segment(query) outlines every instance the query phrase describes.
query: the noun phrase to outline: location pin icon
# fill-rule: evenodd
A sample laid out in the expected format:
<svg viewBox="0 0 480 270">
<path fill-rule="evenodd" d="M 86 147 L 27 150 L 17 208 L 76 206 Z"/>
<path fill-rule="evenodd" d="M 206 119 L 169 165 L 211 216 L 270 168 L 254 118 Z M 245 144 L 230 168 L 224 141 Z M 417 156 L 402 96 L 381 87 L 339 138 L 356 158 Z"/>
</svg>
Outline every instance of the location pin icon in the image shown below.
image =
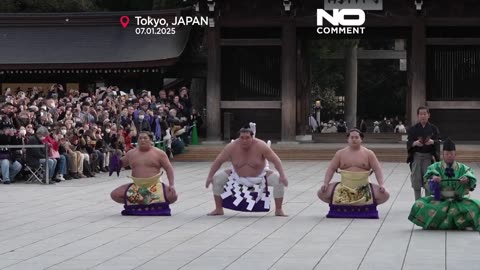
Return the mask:
<svg viewBox="0 0 480 270">
<path fill-rule="evenodd" d="M 121 16 L 120 18 L 120 22 L 123 28 L 126 28 L 128 25 L 130 21 L 130 20 L 128 16 Z"/>
</svg>

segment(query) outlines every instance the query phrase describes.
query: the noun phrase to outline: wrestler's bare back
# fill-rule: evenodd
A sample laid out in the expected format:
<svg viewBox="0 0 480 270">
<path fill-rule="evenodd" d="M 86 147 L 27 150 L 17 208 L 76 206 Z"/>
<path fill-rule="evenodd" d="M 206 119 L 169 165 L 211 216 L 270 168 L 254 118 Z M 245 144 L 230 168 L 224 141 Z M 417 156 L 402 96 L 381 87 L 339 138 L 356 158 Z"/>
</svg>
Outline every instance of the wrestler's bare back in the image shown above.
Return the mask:
<svg viewBox="0 0 480 270">
<path fill-rule="evenodd" d="M 251 146 L 248 150 L 242 149 L 242 148 L 238 139 L 233 142 L 225 148 L 225 150 L 229 156 L 233 166 L 238 175 L 242 177 L 255 177 L 259 175 L 264 169 L 266 165 L 266 159 L 264 155 L 265 151 L 268 149 L 268 145 L 264 142 L 258 139 L 254 138 Z"/>
<path fill-rule="evenodd" d="M 362 146 L 358 150 L 354 150 L 349 147 L 346 147 L 338 151 L 336 155 L 336 160 L 338 163 L 336 167 L 342 170 L 355 171 L 369 171 L 373 166 L 369 157 L 369 156 L 373 154 L 370 150 Z"/>
<path fill-rule="evenodd" d="M 152 147 L 147 151 L 141 151 L 137 148 L 134 149 L 126 153 L 126 157 L 128 161 L 128 163 L 132 169 L 132 176 L 134 177 L 147 178 L 159 174 L 163 167 L 165 160 L 169 161 L 166 154 L 157 148 Z"/>
</svg>

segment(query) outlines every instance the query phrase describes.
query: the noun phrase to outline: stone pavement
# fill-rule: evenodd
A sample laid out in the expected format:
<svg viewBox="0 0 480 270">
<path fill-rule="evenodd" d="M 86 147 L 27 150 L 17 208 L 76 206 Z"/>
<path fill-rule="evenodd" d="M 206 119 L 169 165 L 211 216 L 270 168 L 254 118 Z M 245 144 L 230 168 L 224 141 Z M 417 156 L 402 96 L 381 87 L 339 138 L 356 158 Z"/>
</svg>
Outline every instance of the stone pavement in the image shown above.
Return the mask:
<svg viewBox="0 0 480 270">
<path fill-rule="evenodd" d="M 122 172 L 121 177 L 101 175 L 96 178 L 66 181 L 56 185 L 18 184 L 0 186 L 0 269 L 207 269 L 343 269 L 410 269 L 428 270 L 449 269 L 480 269 L 480 236 L 478 232 L 423 231 L 406 220 L 414 198 L 410 186 L 408 165 L 401 163 L 383 163 L 387 187 L 391 193 L 391 199 L 379 208 L 380 220 L 325 219 L 328 206 L 317 199 L 316 194 L 328 162 L 283 162 L 291 185 L 286 189 L 285 210 L 290 216 L 286 218 L 274 217 L 272 213 L 264 214 L 250 214 L 227 211 L 224 217 L 209 217 L 204 214 L 213 209 L 211 190 L 203 188 L 210 163 L 175 163 L 177 189 L 179 193 L 179 201 L 172 206 L 173 217 L 125 217 L 120 215 L 122 206 L 111 201 L 108 195 L 113 188 L 130 181 L 126 177 L 130 171 Z M 470 164 L 476 171 L 480 171 L 478 164 Z M 478 199 L 480 193 L 477 189 L 472 196 Z"/>
</svg>

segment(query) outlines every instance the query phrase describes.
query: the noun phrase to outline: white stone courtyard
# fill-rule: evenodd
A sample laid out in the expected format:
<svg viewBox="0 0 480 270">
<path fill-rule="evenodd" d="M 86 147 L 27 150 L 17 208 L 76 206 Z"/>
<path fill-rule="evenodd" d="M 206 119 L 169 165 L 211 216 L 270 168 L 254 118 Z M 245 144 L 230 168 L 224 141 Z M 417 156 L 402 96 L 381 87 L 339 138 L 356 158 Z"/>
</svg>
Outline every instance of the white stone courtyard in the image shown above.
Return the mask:
<svg viewBox="0 0 480 270">
<path fill-rule="evenodd" d="M 328 206 L 317 199 L 316 195 L 328 162 L 286 162 L 284 164 L 290 184 L 286 191 L 284 206 L 289 218 L 275 217 L 272 212 L 265 214 L 252 214 L 227 211 L 223 217 L 209 217 L 204 215 L 213 208 L 211 189 L 207 190 L 204 186 L 210 163 L 192 162 L 174 163 L 179 201 L 172 205 L 173 217 L 127 217 L 119 215 L 122 207 L 110 200 L 109 194 L 115 187 L 131 181 L 126 177 L 131 171 L 123 171 L 120 178 L 102 173 L 95 178 L 66 181 L 55 185 L 17 184 L 0 186 L 0 269 L 226 269 L 343 269 L 417 269 L 421 270 L 458 269 L 480 269 L 480 236 L 479 232 L 425 231 L 406 220 L 413 201 L 413 192 L 410 187 L 409 170 L 406 163 L 383 163 L 386 185 L 391 194 L 390 200 L 379 208 L 380 220 L 338 219 L 325 219 Z M 470 164 L 480 174 L 480 165 Z M 480 191 L 476 190 L 471 197 L 479 198 Z"/>
</svg>

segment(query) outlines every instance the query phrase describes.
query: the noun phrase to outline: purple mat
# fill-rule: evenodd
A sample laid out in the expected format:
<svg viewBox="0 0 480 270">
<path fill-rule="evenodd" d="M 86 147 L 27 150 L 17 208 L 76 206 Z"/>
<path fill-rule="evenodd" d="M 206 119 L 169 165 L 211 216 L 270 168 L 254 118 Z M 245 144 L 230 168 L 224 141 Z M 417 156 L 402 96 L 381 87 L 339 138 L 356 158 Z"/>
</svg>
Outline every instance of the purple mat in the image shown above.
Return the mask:
<svg viewBox="0 0 480 270">
<path fill-rule="evenodd" d="M 329 213 L 327 214 L 327 218 L 356 218 L 375 219 L 379 218 L 375 197 L 371 183 L 370 185 L 373 201 L 375 203 L 368 205 L 360 205 L 362 206 L 354 205 L 348 205 L 334 204 L 332 203 L 333 199 L 333 193 L 335 189 L 338 182 L 332 192 Z"/>
<path fill-rule="evenodd" d="M 155 203 L 157 204 L 143 205 L 124 205 L 124 209 L 121 213 L 122 215 L 143 216 L 171 216 L 171 211 L 168 203 Z"/>
<path fill-rule="evenodd" d="M 128 186 L 125 192 L 124 198 L 124 210 L 120 213 L 125 216 L 127 215 L 134 216 L 171 216 L 171 211 L 168 200 L 165 193 L 165 184 L 162 183 L 163 188 L 163 192 L 166 202 L 160 203 L 156 203 L 145 205 L 137 205 L 127 204 L 127 193 L 130 187 L 133 183 Z"/>
</svg>

